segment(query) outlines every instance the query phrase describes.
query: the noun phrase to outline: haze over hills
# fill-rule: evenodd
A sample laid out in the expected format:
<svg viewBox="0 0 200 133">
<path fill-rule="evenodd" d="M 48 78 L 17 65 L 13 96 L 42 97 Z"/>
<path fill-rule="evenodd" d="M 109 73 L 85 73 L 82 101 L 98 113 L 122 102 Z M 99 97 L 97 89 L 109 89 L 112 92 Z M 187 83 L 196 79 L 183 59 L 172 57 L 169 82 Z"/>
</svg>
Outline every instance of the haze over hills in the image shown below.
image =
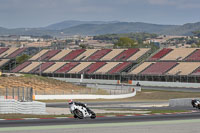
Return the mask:
<svg viewBox="0 0 200 133">
<path fill-rule="evenodd" d="M 43 28 L 46 28 L 44 29 L 55 30 L 60 30 L 76 26 L 84 24 L 105 24 L 116 23 L 119 21 L 83 21 L 71 20 L 67 20 L 69 21 L 64 21 L 57 23 L 49 25 Z"/>
<path fill-rule="evenodd" d="M 200 30 L 200 22 L 194 23 L 190 23 L 182 25 L 166 25 L 154 24 L 139 22 L 128 22 L 108 21 L 79 21 L 72 20 L 68 21 L 65 21 L 47 26 L 46 27 L 36 28 L 23 28 L 9 29 L 1 27 L 0 28 L 0 35 L 36 35 L 38 36 L 43 35 L 60 36 L 64 34 L 65 35 L 96 35 L 105 34 L 120 33 L 141 32 L 154 33 L 158 34 L 173 35 L 191 35 L 193 31 Z"/>
</svg>

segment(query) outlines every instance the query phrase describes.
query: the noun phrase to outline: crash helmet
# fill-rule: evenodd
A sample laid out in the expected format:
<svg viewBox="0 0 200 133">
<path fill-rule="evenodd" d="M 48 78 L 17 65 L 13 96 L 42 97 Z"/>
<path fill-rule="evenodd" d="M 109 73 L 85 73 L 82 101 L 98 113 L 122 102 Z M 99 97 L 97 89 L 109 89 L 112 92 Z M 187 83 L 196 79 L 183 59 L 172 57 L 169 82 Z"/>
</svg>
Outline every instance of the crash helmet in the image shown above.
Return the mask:
<svg viewBox="0 0 200 133">
<path fill-rule="evenodd" d="M 73 100 L 71 98 L 68 102 L 69 104 L 73 104 Z"/>
</svg>

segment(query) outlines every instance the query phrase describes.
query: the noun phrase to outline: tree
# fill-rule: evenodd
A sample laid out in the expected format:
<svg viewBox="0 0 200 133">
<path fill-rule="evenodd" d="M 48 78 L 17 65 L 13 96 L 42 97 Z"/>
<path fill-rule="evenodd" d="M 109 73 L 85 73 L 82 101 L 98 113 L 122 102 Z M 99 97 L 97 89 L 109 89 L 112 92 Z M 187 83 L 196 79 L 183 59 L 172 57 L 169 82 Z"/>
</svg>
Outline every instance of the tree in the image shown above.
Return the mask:
<svg viewBox="0 0 200 133">
<path fill-rule="evenodd" d="M 200 41 L 196 44 L 198 48 L 199 46 L 200 48 Z"/>
<path fill-rule="evenodd" d="M 84 44 L 80 44 L 79 46 L 83 49 L 86 49 L 88 47 Z"/>
<path fill-rule="evenodd" d="M 114 47 L 117 48 L 135 48 L 137 46 L 137 42 L 127 37 L 123 37 L 119 38 L 119 40 L 115 43 Z"/>
<path fill-rule="evenodd" d="M 16 59 L 16 63 L 19 64 L 21 64 L 22 63 L 30 58 L 31 57 L 25 54 L 24 54 L 20 56 L 19 55 Z"/>
<path fill-rule="evenodd" d="M 200 31 L 196 31 L 192 32 L 194 35 L 195 36 L 200 37 Z"/>
</svg>

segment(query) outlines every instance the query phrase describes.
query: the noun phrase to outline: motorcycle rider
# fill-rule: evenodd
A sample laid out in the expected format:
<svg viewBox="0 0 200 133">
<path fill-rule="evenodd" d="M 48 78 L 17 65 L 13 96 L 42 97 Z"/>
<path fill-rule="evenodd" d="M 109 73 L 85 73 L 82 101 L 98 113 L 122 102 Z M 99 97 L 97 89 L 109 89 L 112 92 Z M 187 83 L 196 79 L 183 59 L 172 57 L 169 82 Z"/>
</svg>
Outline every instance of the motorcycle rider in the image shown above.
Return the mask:
<svg viewBox="0 0 200 133">
<path fill-rule="evenodd" d="M 80 102 L 75 102 L 71 99 L 68 101 L 69 105 L 70 105 L 74 104 L 80 106 L 85 107 L 88 112 L 91 113 L 91 110 L 86 106 L 87 105 Z"/>
</svg>

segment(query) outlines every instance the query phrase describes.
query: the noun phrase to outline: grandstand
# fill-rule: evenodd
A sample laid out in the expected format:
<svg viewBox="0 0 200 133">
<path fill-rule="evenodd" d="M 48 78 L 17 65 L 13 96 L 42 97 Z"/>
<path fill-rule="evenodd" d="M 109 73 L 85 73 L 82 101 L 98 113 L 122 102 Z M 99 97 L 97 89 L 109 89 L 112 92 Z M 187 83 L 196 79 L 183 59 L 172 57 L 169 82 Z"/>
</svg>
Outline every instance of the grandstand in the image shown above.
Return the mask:
<svg viewBox="0 0 200 133">
<path fill-rule="evenodd" d="M 140 59 L 150 51 L 150 49 L 148 48 L 142 48 L 140 49 L 137 48 L 133 49 L 79 49 L 75 50 L 71 49 L 63 50 L 55 50 L 45 49 L 36 54 L 31 58 L 28 60 L 33 61 L 75 61 L 79 62 L 82 61 L 124 61 L 132 61 L 134 62 L 139 60 Z"/>
<path fill-rule="evenodd" d="M 52 50 L 46 49 L 41 51 L 32 57 L 32 58 L 13 69 L 11 72 L 27 73 L 36 74 L 40 73 L 42 75 L 46 76 L 71 77 L 80 77 L 81 73 L 87 78 L 113 79 L 130 80 L 128 79 L 143 80 L 170 81 L 196 82 L 200 81 L 200 62 L 199 64 L 200 56 L 200 49 L 196 48 L 164 48 L 159 50 L 154 54 L 149 57 L 145 59 L 145 55 L 147 57 L 150 49 L 141 48 L 141 49 L 136 48 L 134 49 L 95 49 L 59 50 Z M 1 49 L 0 53 L 7 50 L 5 49 Z"/>
<path fill-rule="evenodd" d="M 140 60 L 145 57 L 148 53 L 150 49 L 146 48 L 137 48 L 133 49 L 79 49 L 55 50 L 45 49 L 40 51 L 29 59 L 29 60 L 14 68 L 11 72 L 20 73 L 25 73 L 38 74 L 52 76 L 62 76 L 66 77 L 70 75 L 76 75 L 80 76 L 80 74 L 93 75 L 120 75 L 122 71 L 123 72 L 125 73 L 134 65 Z"/>
<path fill-rule="evenodd" d="M 199 63 L 200 55 L 200 49 L 196 48 L 172 48 L 174 49 L 168 48 L 163 48 L 157 52 L 148 59 L 142 63 L 134 67 L 130 70 L 128 74 L 130 79 L 150 80 L 163 81 L 172 81 L 191 82 L 200 82 L 200 61 Z"/>
<path fill-rule="evenodd" d="M 4 70 L 4 68 L 8 66 L 9 68 L 8 67 L 9 71 L 11 68 L 10 68 L 15 60 L 16 57 L 23 54 L 26 50 L 26 48 L 11 48 L 13 47 L 9 48 L 5 47 L 0 47 L 0 69 Z"/>
</svg>

